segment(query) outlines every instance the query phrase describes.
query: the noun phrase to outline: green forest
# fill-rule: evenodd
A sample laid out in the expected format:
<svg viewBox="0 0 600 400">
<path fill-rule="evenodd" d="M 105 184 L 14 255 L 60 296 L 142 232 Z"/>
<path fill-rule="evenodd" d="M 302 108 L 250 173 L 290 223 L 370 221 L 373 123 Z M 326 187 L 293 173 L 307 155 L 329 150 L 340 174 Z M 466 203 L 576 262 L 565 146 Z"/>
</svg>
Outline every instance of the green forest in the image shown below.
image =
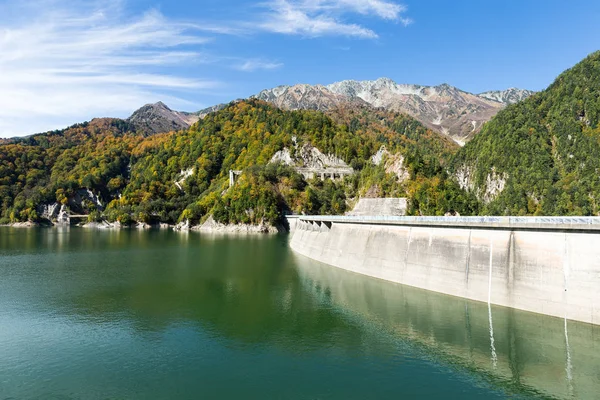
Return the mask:
<svg viewBox="0 0 600 400">
<path fill-rule="evenodd" d="M 166 133 L 145 137 L 120 120 L 98 119 L 63 130 L 10 141 L 0 146 L 0 181 L 1 217 L 3 223 L 40 219 L 39 205 L 56 202 L 67 205 L 77 190 L 85 188 L 98 195 L 106 206 L 101 209 L 93 204 L 85 204 L 79 212 L 88 213 L 90 220 L 106 219 L 126 224 L 138 221 L 175 223 L 186 219 L 196 224 L 212 213 L 219 223 L 278 223 L 284 213 L 337 214 L 345 212 L 352 200 L 374 187 L 381 196 L 410 196 L 413 214 L 442 214 L 451 209 L 466 213 L 476 212 L 476 201 L 449 179 L 444 167 L 459 148 L 448 139 L 427 129 L 409 116 L 364 108 L 338 109 L 330 116 L 314 111 L 283 111 L 259 100 L 233 102 L 225 109 L 209 115 L 186 131 Z M 276 151 L 292 147 L 292 137 L 296 138 L 297 145 L 310 144 L 325 153 L 334 154 L 353 167 L 356 173 L 342 181 L 306 180 L 291 167 L 268 163 Z M 372 165 L 370 158 L 383 144 L 392 153 L 402 153 L 411 179 L 401 183 L 394 174 L 386 173 L 384 167 Z M 228 188 L 228 173 L 231 169 L 244 171 L 234 188 Z M 186 179 L 182 179 L 181 171 L 192 171 Z"/>
<path fill-rule="evenodd" d="M 284 111 L 257 99 L 232 102 L 222 110 L 209 114 L 187 130 L 148 136 L 121 119 L 97 119 L 62 130 L 0 141 L 0 223 L 41 220 L 41 206 L 56 202 L 88 216 L 89 221 L 109 220 L 129 224 L 136 222 L 172 224 L 187 220 L 194 224 L 202 223 L 210 214 L 221 223 L 278 224 L 285 213 L 342 214 L 360 197 L 368 193 L 383 197 L 408 197 L 410 215 L 443 215 L 449 212 L 466 215 L 599 215 L 600 209 L 600 55 L 598 51 L 562 74 L 548 89 L 501 111 L 463 149 L 444 136 L 427 129 L 410 116 L 348 103 L 326 113 L 314 111 Z M 356 173 L 341 180 L 306 179 L 291 166 L 269 162 L 276 152 L 285 148 L 292 149 L 309 144 L 346 162 Z M 371 158 L 383 145 L 391 155 L 402 155 L 409 179 L 401 180 L 381 165 L 372 164 Z M 99 204 L 86 200 L 76 205 L 73 200 L 81 189 L 88 189 L 100 198 Z M 241 170 L 242 174 L 233 187 L 229 187 L 228 170 Z"/>
<path fill-rule="evenodd" d="M 472 173 L 472 191 L 481 198 L 486 189 L 487 178 L 491 173 L 505 177 L 504 189 L 490 201 L 482 202 L 481 213 L 492 215 L 600 215 L 600 128 L 598 124 L 600 113 L 600 51 L 589 56 L 577 65 L 561 74 L 547 89 L 519 103 L 507 107 L 486 124 L 478 135 L 455 155 L 451 168 L 454 172 L 469 169 Z"/>
</svg>

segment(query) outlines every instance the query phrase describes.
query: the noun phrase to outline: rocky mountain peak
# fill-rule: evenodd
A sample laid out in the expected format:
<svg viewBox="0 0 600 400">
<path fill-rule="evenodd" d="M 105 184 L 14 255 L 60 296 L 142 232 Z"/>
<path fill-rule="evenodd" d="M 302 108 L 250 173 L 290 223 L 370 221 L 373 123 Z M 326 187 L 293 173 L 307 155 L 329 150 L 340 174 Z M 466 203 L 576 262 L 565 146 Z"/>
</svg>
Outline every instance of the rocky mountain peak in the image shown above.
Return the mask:
<svg viewBox="0 0 600 400">
<path fill-rule="evenodd" d="M 160 101 L 152 104 L 147 104 L 134 112 L 127 120 L 129 123 L 133 124 L 136 129 L 150 135 L 163 132 L 176 131 L 189 128 L 190 125 L 198 120 L 199 116 L 192 114 L 184 113 L 172 110 L 164 103 Z"/>
<path fill-rule="evenodd" d="M 324 86 L 320 85 L 298 84 L 291 86 L 279 86 L 275 88 L 262 91 L 251 97 L 269 102 L 280 108 L 288 110 L 305 109 L 310 109 L 322 111 L 326 111 L 332 109 L 345 102 L 359 102 L 365 104 L 361 99 L 334 93 Z"/>
</svg>

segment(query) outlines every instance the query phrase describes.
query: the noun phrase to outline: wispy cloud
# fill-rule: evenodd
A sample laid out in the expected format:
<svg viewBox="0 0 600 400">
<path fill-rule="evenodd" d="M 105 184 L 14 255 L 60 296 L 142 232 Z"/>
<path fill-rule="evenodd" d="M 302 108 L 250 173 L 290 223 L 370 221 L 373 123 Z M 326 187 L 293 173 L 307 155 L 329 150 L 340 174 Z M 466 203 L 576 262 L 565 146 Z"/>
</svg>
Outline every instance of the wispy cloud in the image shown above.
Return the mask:
<svg viewBox="0 0 600 400">
<path fill-rule="evenodd" d="M 302 35 L 310 37 L 333 35 L 366 38 L 378 38 L 377 33 L 373 30 L 355 23 L 348 22 L 343 18 L 349 14 L 360 14 L 399 22 L 406 26 L 412 23 L 412 19 L 402 16 L 407 11 L 405 6 L 391 1 L 383 0 L 274 0 L 263 5 L 268 8 L 264 21 L 258 25 L 262 29 L 277 33 Z"/>
<path fill-rule="evenodd" d="M 330 36 L 345 36 L 359 38 L 377 38 L 377 32 L 364 25 L 370 18 L 409 24 L 405 7 L 392 0 L 258 0 L 258 8 L 251 6 L 243 21 L 184 21 L 171 19 L 154 9 L 132 15 L 127 8 L 127 0 L 0 0 L 0 137 L 38 132 L 62 127 L 98 116 L 124 116 L 145 103 L 161 100 L 175 108 L 192 110 L 206 105 L 193 103 L 189 99 L 202 94 L 213 94 L 227 85 L 209 76 L 194 76 L 190 66 L 203 66 L 195 71 L 225 66 L 243 72 L 280 69 L 284 64 L 252 54 L 243 59 L 219 53 L 217 44 L 223 35 L 243 36 L 259 32 L 264 32 L 311 37 Z"/>
<path fill-rule="evenodd" d="M 260 60 L 247 60 L 234 68 L 243 71 L 250 72 L 258 70 L 270 70 L 277 69 L 283 66 L 283 63 L 272 62 Z"/>
<path fill-rule="evenodd" d="M 77 2 L 62 2 L 42 1 L 38 10 L 47 10 L 35 15 L 27 14 L 28 19 L 10 19 L 10 15 L 19 15 L 21 10 L 14 7 L 0 18 L 0 136 L 29 133 L 38 129 L 44 130 L 65 125 L 86 118 L 129 111 L 152 99 L 166 99 L 165 91 L 173 93 L 182 90 L 205 90 L 217 87 L 220 83 L 213 80 L 185 78 L 168 72 L 170 67 L 185 63 L 210 63 L 210 57 L 197 49 L 212 39 L 203 31 L 192 25 L 169 20 L 157 11 L 150 11 L 133 18 L 126 16 L 118 1 L 88 4 Z M 184 100 L 170 94 L 172 102 L 183 104 Z"/>
<path fill-rule="evenodd" d="M 402 14 L 407 12 L 407 6 L 400 4 L 389 1 L 377 0 L 335 0 L 328 3 L 334 3 L 335 8 L 345 8 L 354 10 L 359 13 L 365 15 L 374 15 L 384 19 L 398 21 L 406 26 L 413 22 L 411 19 L 403 16 Z"/>
</svg>

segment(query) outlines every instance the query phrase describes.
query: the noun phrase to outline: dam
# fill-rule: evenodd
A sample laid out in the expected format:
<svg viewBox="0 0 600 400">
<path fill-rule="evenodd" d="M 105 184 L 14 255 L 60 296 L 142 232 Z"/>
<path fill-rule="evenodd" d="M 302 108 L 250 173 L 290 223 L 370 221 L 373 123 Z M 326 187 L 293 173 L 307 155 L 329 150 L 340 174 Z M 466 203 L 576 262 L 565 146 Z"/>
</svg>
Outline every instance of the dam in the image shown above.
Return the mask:
<svg viewBox="0 0 600 400">
<path fill-rule="evenodd" d="M 295 222 L 290 245 L 295 252 L 326 264 L 369 276 L 410 286 L 496 305 L 599 325 L 600 319 L 600 218 L 594 217 L 420 217 L 366 216 L 299 216 Z"/>
</svg>

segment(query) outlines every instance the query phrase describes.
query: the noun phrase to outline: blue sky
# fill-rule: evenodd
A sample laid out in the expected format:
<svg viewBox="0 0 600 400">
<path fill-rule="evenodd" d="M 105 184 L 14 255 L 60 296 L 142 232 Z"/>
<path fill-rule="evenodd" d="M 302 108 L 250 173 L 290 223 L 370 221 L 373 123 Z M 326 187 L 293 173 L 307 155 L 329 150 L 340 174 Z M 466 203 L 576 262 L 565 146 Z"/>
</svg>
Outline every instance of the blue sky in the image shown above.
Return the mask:
<svg viewBox="0 0 600 400">
<path fill-rule="evenodd" d="M 600 1 L 520 0 L 474 0 L 470 1 L 416 0 L 274 0 L 245 1 L 209 0 L 152 1 L 140 0 L 0 0 L 0 137 L 28 134 L 62 127 L 98 116 L 125 117 L 145 103 L 161 100 L 175 109 L 194 111 L 214 104 L 248 96 L 265 88 L 294 83 L 326 84 L 345 79 L 374 79 L 384 76 L 399 82 L 429 85 L 448 83 L 473 93 L 511 87 L 542 90 L 561 72 L 600 47 Z"/>
</svg>

